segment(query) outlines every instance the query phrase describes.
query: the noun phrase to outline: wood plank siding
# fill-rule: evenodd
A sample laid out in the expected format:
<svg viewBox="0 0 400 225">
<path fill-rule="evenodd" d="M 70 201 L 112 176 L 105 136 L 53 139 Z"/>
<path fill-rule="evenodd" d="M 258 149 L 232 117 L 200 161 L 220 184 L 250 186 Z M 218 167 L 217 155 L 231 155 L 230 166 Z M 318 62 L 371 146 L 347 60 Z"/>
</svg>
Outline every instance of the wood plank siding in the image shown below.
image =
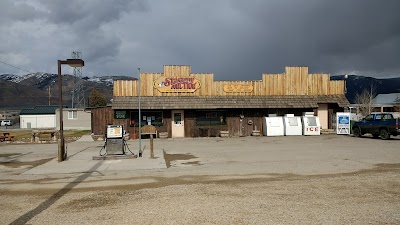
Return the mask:
<svg viewBox="0 0 400 225">
<path fill-rule="evenodd" d="M 214 81 L 214 74 L 210 73 L 190 73 L 190 66 L 164 66 L 164 73 L 140 73 L 141 87 L 141 96 L 245 96 L 288 95 L 345 95 L 345 81 L 330 81 L 330 74 L 308 74 L 308 67 L 285 67 L 285 74 L 262 74 L 262 80 L 250 81 Z M 201 85 L 199 89 L 193 92 L 187 93 L 163 93 L 157 90 L 153 85 L 154 81 L 163 76 L 172 77 L 192 77 L 198 80 Z M 118 80 L 114 82 L 114 96 L 137 96 L 138 90 L 138 81 Z M 228 92 L 224 91 L 224 85 L 250 85 L 253 91 L 235 92 Z"/>
<path fill-rule="evenodd" d="M 190 66 L 166 65 L 161 73 L 140 73 L 140 109 L 148 115 L 141 118 L 142 124 L 150 123 L 156 126 L 158 132 L 167 132 L 170 138 L 172 134 L 172 130 L 184 126 L 180 132 L 184 129 L 184 137 L 218 136 L 221 131 L 229 131 L 229 136 L 249 136 L 256 129 L 262 131 L 263 118 L 269 114 L 283 115 L 288 113 L 300 116 L 304 112 L 318 112 L 319 105 L 323 105 L 330 113 L 334 113 L 349 105 L 348 101 L 345 96 L 345 81 L 330 81 L 330 74 L 314 73 L 310 74 L 308 67 L 286 67 L 283 73 L 273 74 L 261 73 L 261 80 L 241 81 L 215 81 L 213 73 L 192 73 Z M 138 134 L 137 122 L 139 105 L 138 90 L 139 80 L 116 80 L 114 83 L 112 107 L 101 108 L 92 110 L 92 133 L 97 134 L 104 134 L 106 124 L 124 125 L 126 132 Z M 178 114 L 182 112 L 184 122 L 175 123 L 173 116 L 174 112 Z M 147 119 L 157 115 L 157 119 Z M 248 73 L 241 76 L 247 77 Z"/>
</svg>

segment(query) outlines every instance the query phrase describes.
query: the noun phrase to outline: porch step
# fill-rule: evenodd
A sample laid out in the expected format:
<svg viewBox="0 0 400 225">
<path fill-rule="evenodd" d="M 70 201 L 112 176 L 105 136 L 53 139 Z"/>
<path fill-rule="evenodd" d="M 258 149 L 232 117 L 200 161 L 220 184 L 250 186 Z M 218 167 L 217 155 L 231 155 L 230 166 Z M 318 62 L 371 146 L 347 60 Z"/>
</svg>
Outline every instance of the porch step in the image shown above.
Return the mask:
<svg viewBox="0 0 400 225">
<path fill-rule="evenodd" d="M 321 129 L 321 134 L 336 134 L 336 130 L 334 129 Z"/>
</svg>

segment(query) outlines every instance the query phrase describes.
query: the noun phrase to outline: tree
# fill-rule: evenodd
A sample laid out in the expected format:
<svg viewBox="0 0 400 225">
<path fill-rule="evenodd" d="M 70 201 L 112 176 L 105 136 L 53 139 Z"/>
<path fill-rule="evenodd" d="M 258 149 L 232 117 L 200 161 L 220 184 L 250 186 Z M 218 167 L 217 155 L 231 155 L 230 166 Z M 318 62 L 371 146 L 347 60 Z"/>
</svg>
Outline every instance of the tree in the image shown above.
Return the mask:
<svg viewBox="0 0 400 225">
<path fill-rule="evenodd" d="M 107 104 L 107 102 L 104 95 L 96 89 L 94 89 L 90 92 L 89 101 L 89 107 L 93 107 L 106 106 Z"/>
<path fill-rule="evenodd" d="M 397 94 L 397 95 L 394 107 L 395 112 L 400 112 L 400 94 Z"/>
<path fill-rule="evenodd" d="M 361 93 L 357 93 L 355 96 L 355 103 L 359 105 L 359 109 L 360 113 L 364 116 L 371 113 L 372 109 L 373 102 L 376 95 L 376 89 L 374 85 L 371 85 L 369 89 L 364 89 Z"/>
</svg>

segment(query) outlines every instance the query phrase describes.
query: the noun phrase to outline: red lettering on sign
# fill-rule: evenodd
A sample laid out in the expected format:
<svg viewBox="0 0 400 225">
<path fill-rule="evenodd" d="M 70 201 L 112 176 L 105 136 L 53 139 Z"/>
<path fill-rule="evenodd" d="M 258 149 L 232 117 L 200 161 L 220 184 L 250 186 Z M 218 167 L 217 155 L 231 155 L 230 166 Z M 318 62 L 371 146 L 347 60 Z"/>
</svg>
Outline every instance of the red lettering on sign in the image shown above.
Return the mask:
<svg viewBox="0 0 400 225">
<path fill-rule="evenodd" d="M 166 87 L 170 85 L 171 85 L 171 89 L 196 89 L 196 85 L 195 80 L 194 78 L 165 78 L 164 84 Z"/>
<path fill-rule="evenodd" d="M 308 127 L 307 126 L 306 131 L 313 131 L 318 132 L 318 127 Z"/>
<path fill-rule="evenodd" d="M 170 85 L 171 84 L 171 80 L 169 78 L 165 78 L 164 84 L 166 87 Z"/>
</svg>

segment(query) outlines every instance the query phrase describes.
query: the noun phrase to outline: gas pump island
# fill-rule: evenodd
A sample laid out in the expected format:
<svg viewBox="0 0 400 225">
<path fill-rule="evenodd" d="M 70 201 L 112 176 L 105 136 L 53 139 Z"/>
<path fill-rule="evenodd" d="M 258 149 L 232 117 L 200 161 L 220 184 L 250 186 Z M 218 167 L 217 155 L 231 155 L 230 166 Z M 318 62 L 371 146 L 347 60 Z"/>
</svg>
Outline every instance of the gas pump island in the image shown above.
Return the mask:
<svg viewBox="0 0 400 225">
<path fill-rule="evenodd" d="M 130 150 L 124 138 L 124 130 L 122 125 L 107 125 L 106 129 L 106 133 L 105 142 L 103 146 L 100 150 L 100 156 L 94 156 L 93 159 L 97 160 L 102 159 L 106 159 L 129 158 L 137 158 L 137 155 L 130 151 Z M 130 153 L 132 154 L 128 154 L 128 150 Z"/>
</svg>

